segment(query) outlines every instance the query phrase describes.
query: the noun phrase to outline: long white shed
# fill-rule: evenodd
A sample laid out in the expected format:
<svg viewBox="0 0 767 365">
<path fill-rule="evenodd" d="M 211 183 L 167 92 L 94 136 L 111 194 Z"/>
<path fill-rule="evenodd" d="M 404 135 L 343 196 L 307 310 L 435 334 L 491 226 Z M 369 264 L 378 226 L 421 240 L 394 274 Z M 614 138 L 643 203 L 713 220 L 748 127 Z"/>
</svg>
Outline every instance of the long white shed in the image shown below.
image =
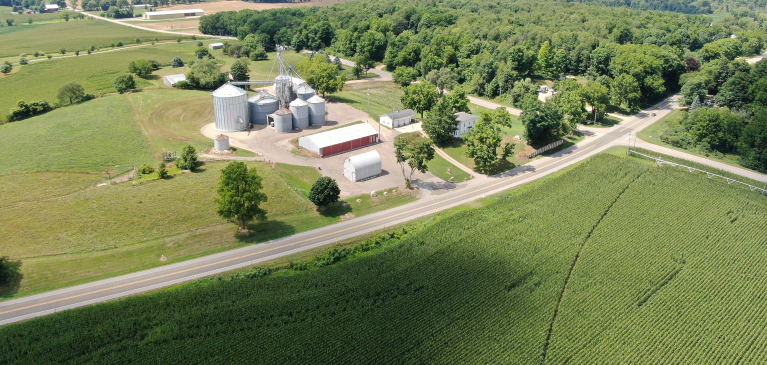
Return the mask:
<svg viewBox="0 0 767 365">
<path fill-rule="evenodd" d="M 323 157 L 363 147 L 378 142 L 378 133 L 373 127 L 366 123 L 360 123 L 311 135 L 305 136 L 298 139 L 299 146 L 316 153 Z"/>
<path fill-rule="evenodd" d="M 354 182 L 360 181 L 381 175 L 382 171 L 382 163 L 380 155 L 377 151 L 371 151 L 359 155 L 353 156 L 345 160 L 344 165 L 344 176 Z"/>
</svg>

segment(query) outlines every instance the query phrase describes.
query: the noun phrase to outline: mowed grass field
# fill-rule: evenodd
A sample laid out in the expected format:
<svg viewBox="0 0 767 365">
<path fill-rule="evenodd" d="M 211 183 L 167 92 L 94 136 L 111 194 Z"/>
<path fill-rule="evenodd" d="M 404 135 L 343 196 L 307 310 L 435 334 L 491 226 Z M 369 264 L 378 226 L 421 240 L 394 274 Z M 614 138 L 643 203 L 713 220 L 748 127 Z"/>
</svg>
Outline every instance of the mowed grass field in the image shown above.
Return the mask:
<svg viewBox="0 0 767 365">
<path fill-rule="evenodd" d="M 547 363 L 618 363 L 630 360 L 639 363 L 757 363 L 764 359 L 767 340 L 760 335 L 767 323 L 764 300 L 767 229 L 762 220 L 767 212 L 767 197 L 701 175 L 624 156 L 618 150 L 591 158 L 565 172 L 484 201 L 483 207 L 443 213 L 401 240 L 364 255 L 322 268 L 263 277 L 204 281 L 0 327 L 0 358 L 4 363 L 45 362 L 82 363 L 92 361 L 123 363 L 147 361 L 190 362 L 203 358 L 216 363 L 254 362 L 259 363 Z"/>
</svg>

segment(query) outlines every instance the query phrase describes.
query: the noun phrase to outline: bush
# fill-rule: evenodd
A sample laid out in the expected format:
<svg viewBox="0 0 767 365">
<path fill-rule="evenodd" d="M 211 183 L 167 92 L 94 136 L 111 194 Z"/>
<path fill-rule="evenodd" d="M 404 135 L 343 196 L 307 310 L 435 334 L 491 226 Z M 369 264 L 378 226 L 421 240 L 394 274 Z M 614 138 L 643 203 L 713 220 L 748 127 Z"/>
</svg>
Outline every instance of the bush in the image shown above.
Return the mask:
<svg viewBox="0 0 767 365">
<path fill-rule="evenodd" d="M 7 117 L 8 121 L 16 121 L 28 118 L 33 116 L 39 114 L 49 111 L 53 109 L 48 102 L 43 100 L 44 101 L 33 102 L 28 104 L 23 101 L 19 101 L 16 108 L 11 110 Z"/>
<path fill-rule="evenodd" d="M 194 40 L 198 39 L 197 38 L 196 35 L 192 35 L 191 39 Z"/>
<path fill-rule="evenodd" d="M 180 57 L 176 56 L 177 57 L 174 57 L 171 64 L 173 68 L 179 67 L 183 67 L 184 65 L 183 61 Z"/>
<path fill-rule="evenodd" d="M 47 55 L 47 58 L 50 59 L 52 58 L 52 55 Z"/>
<path fill-rule="evenodd" d="M 147 76 L 151 74 L 154 70 L 152 63 L 149 61 L 141 59 L 143 60 L 130 61 L 128 72 L 133 73 L 142 78 Z"/>
<path fill-rule="evenodd" d="M 79 56 L 80 52 L 80 50 L 76 50 L 75 53 L 76 56 Z"/>
<path fill-rule="evenodd" d="M 37 51 L 36 51 L 33 53 L 34 57 L 39 57 L 41 54 L 41 52 Z"/>
<path fill-rule="evenodd" d="M 166 168 L 166 164 L 163 162 L 164 163 L 160 163 L 157 170 L 157 174 L 159 179 L 163 179 L 167 177 L 168 176 L 168 172 Z"/>
<path fill-rule="evenodd" d="M 154 71 L 155 70 L 159 70 L 162 66 L 159 62 L 155 60 L 150 59 L 148 60 L 147 60 L 151 65 Z"/>
<path fill-rule="evenodd" d="M 10 263 L 8 257 L 0 257 L 0 286 L 10 284 L 16 276 L 19 270 L 19 265 L 15 265 Z"/>
<path fill-rule="evenodd" d="M 324 206 L 338 201 L 340 197 L 340 189 L 335 180 L 326 176 L 324 176 L 317 179 L 317 181 L 312 186 L 308 199 L 317 206 Z"/>
<path fill-rule="evenodd" d="M 189 170 L 193 172 L 196 170 L 198 160 L 197 158 L 196 151 L 194 147 L 189 145 L 184 148 L 180 160 L 176 164 L 180 169 L 185 170 Z"/>
<path fill-rule="evenodd" d="M 203 43 L 201 42 L 197 42 L 197 46 L 200 47 L 204 46 L 203 45 Z"/>
<path fill-rule="evenodd" d="M 122 47 L 123 45 L 124 44 L 120 41 L 117 41 L 119 42 L 115 45 L 118 47 Z"/>
<path fill-rule="evenodd" d="M 142 43 L 140 39 L 140 38 L 137 37 L 135 40 L 135 43 L 138 44 Z"/>
<path fill-rule="evenodd" d="M 27 65 L 28 63 L 27 59 L 22 57 L 21 59 L 20 57 L 19 64 L 22 65 Z"/>
<path fill-rule="evenodd" d="M 66 50 L 65 48 L 62 48 L 61 47 L 60 52 L 62 55 L 66 54 Z"/>
<path fill-rule="evenodd" d="M 12 70 L 12 64 L 9 63 L 11 62 L 6 61 L 1 65 L 0 66 L 0 72 L 7 74 L 11 72 Z"/>
<path fill-rule="evenodd" d="M 27 54 L 26 53 L 22 53 L 21 52 L 20 57 L 23 58 L 27 57 Z"/>
<path fill-rule="evenodd" d="M 187 81 L 185 80 L 184 80 L 176 83 L 174 86 L 175 87 L 179 89 L 187 90 L 191 90 L 195 89 L 195 86 Z"/>
<path fill-rule="evenodd" d="M 114 84 L 115 89 L 118 93 L 122 93 L 130 90 L 135 89 L 135 80 L 131 74 L 126 74 L 119 76 L 115 79 Z"/>
<path fill-rule="evenodd" d="M 177 39 L 177 43 L 180 43 L 182 41 L 182 37 L 180 35 Z"/>
<path fill-rule="evenodd" d="M 142 164 L 137 170 L 139 174 L 145 175 L 154 172 L 154 168 L 151 165 L 147 164 Z"/>
</svg>

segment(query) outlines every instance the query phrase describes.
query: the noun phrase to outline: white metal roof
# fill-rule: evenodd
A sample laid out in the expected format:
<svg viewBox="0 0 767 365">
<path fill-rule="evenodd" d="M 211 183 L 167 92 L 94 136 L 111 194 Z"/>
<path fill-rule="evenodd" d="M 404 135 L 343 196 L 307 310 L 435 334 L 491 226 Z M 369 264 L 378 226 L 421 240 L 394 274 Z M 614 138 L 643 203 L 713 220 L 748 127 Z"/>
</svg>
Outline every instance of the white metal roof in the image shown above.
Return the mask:
<svg viewBox="0 0 767 365">
<path fill-rule="evenodd" d="M 459 112 L 454 114 L 457 116 L 456 121 L 461 122 L 466 122 L 475 121 L 479 119 L 479 116 L 478 116 L 463 112 Z"/>
<path fill-rule="evenodd" d="M 149 12 L 145 12 L 144 14 L 149 16 L 154 15 L 163 15 L 176 14 L 197 13 L 203 13 L 204 15 L 204 10 L 200 9 L 182 9 L 178 10 L 158 11 Z"/>
<path fill-rule="evenodd" d="M 301 99 L 295 99 L 294 101 L 290 102 L 289 106 L 308 106 L 308 103 L 305 101 Z"/>
<path fill-rule="evenodd" d="M 374 150 L 372 151 L 353 156 L 348 158 L 347 161 L 356 169 L 373 165 L 381 165 L 381 158 L 378 152 Z"/>
<path fill-rule="evenodd" d="M 307 102 L 313 104 L 320 103 L 324 103 L 325 101 L 323 98 L 318 95 L 315 95 L 313 96 L 307 100 Z"/>
<path fill-rule="evenodd" d="M 46 10 L 53 9 L 59 9 L 59 6 L 56 4 L 45 4 L 44 7 Z"/>
<path fill-rule="evenodd" d="M 230 84 L 226 83 L 211 93 L 212 96 L 217 97 L 233 97 L 245 95 L 248 93 L 246 91 L 240 88 Z"/>
<path fill-rule="evenodd" d="M 377 134 L 378 133 L 373 127 L 366 123 L 361 123 L 317 134 L 306 136 L 301 138 L 310 138 L 318 148 L 322 148 L 361 138 Z"/>
<path fill-rule="evenodd" d="M 413 110 L 409 109 L 405 109 L 405 110 L 398 111 L 387 114 L 384 116 L 388 116 L 392 119 L 398 119 L 406 117 L 411 117 L 416 115 L 416 114 Z"/>
<path fill-rule="evenodd" d="M 213 43 L 209 44 L 209 46 L 213 46 L 217 47 L 219 46 L 223 47 L 223 43 Z"/>
<path fill-rule="evenodd" d="M 172 75 L 167 75 L 163 77 L 169 80 L 171 84 L 175 84 L 178 82 L 187 80 L 184 74 L 174 74 Z"/>
</svg>

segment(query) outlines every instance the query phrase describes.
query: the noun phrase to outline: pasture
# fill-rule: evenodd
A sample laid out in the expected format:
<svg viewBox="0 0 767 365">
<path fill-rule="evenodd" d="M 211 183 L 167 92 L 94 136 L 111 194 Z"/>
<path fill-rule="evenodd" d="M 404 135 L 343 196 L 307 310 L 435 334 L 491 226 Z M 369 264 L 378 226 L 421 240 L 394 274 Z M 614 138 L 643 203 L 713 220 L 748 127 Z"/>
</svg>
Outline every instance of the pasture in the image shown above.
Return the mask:
<svg viewBox="0 0 767 365">
<path fill-rule="evenodd" d="M 92 361 L 127 363 L 151 358 L 161 362 L 191 362 L 202 358 L 225 363 L 252 361 L 260 363 L 311 362 L 365 363 L 541 363 L 550 364 L 636 361 L 642 363 L 754 363 L 763 360 L 767 342 L 760 334 L 766 325 L 764 293 L 767 229 L 762 222 L 767 210 L 767 197 L 695 174 L 623 155 L 620 149 L 600 154 L 551 177 L 485 200 L 479 208 L 451 210 L 415 226 L 414 232 L 380 245 L 379 249 L 324 267 L 301 271 L 297 269 L 257 279 L 240 275 L 227 280 L 202 280 L 174 288 L 63 312 L 0 328 L 0 362 L 19 363 L 28 361 L 82 363 Z"/>
</svg>

